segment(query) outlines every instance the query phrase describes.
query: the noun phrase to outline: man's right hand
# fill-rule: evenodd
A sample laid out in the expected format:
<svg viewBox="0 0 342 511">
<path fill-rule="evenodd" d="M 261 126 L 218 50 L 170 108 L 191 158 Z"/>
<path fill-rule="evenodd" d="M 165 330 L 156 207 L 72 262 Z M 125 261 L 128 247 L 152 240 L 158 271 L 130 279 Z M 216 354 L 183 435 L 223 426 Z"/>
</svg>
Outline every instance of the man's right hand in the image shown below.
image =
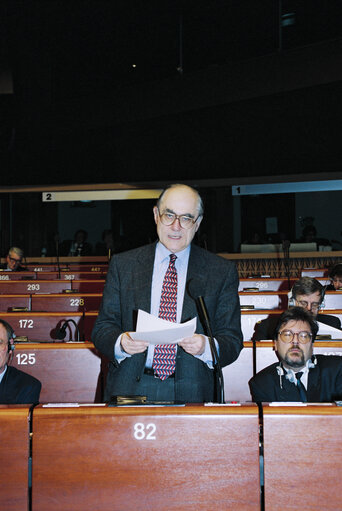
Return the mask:
<svg viewBox="0 0 342 511">
<path fill-rule="evenodd" d="M 139 353 L 143 353 L 148 347 L 148 343 L 144 341 L 142 341 L 134 340 L 130 337 L 129 332 L 126 332 L 122 334 L 121 341 L 121 346 L 122 350 L 126 352 L 127 354 L 132 355 Z"/>
</svg>

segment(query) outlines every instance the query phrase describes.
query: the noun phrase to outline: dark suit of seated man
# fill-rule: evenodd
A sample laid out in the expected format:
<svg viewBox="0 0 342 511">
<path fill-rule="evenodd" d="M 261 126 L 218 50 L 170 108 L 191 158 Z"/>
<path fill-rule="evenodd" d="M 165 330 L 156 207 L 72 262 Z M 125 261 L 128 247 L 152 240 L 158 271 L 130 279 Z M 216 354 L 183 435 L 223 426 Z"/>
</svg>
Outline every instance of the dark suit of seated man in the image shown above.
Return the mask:
<svg viewBox="0 0 342 511">
<path fill-rule="evenodd" d="M 322 314 L 318 314 L 324 299 L 325 289 L 319 281 L 310 277 L 303 277 L 297 281 L 296 281 L 291 291 L 291 295 L 289 299 L 289 306 L 293 305 L 302 307 L 307 310 L 318 323 L 326 324 L 334 328 L 341 329 L 341 323 L 338 317 L 332 315 Z M 270 315 L 269 317 L 261 321 L 255 325 L 255 331 L 253 336 L 253 340 L 260 341 L 260 340 L 273 339 L 273 335 L 278 321 L 278 317 L 274 315 Z"/>
<path fill-rule="evenodd" d="M 0 264 L 0 270 L 9 271 L 27 271 L 27 268 L 21 266 L 22 259 L 23 261 L 24 254 L 23 250 L 17 247 L 11 247 L 8 252 L 5 263 Z"/>
<path fill-rule="evenodd" d="M 41 389 L 41 382 L 35 378 L 13 367 L 7 365 L 15 347 L 12 341 L 13 337 L 13 328 L 5 321 L 0 319 L 0 404 L 31 404 L 38 403 Z"/>
<path fill-rule="evenodd" d="M 253 402 L 275 402 L 279 401 L 288 402 L 294 401 L 323 402 L 329 402 L 342 399 L 342 357 L 336 356 L 313 355 L 313 345 L 317 331 L 317 324 L 310 313 L 301 307 L 293 307 L 282 314 L 277 325 L 274 335 L 274 343 L 279 361 L 267 367 L 255 375 L 249 382 Z"/>
<path fill-rule="evenodd" d="M 200 225 L 203 215 L 203 203 L 197 191 L 185 185 L 173 185 L 163 192 L 153 210 L 159 242 L 113 256 L 110 263 L 100 311 L 93 330 L 92 339 L 95 345 L 110 361 L 105 393 L 105 402 L 113 395 L 144 395 L 148 400 L 161 401 L 203 402 L 216 400 L 215 379 L 211 349 L 202 324 L 197 320 L 196 333 L 180 340 L 176 345 L 167 345 L 164 353 L 160 346 L 154 347 L 152 343 L 132 339 L 130 334 L 135 328 L 135 315 L 139 309 L 172 322 L 184 322 L 198 315 L 195 298 L 200 295 L 205 298 L 213 336 L 217 345 L 218 356 L 223 367 L 235 361 L 243 347 L 240 323 L 240 312 L 238 296 L 238 275 L 233 263 L 192 244 L 193 238 Z M 165 375 L 161 361 L 164 357 L 165 363 Z M 171 288 L 168 293 L 164 293 L 167 287 Z M 163 314 L 168 311 L 168 320 Z"/>
</svg>

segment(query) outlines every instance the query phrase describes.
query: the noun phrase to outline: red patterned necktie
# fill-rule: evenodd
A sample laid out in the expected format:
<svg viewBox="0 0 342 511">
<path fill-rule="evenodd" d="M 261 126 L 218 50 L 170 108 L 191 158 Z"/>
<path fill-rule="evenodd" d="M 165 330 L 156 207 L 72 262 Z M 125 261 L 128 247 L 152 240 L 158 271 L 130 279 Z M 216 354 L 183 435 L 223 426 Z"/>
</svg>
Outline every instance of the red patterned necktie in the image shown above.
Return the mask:
<svg viewBox="0 0 342 511">
<path fill-rule="evenodd" d="M 177 316 L 177 271 L 175 267 L 175 261 L 177 257 L 175 254 L 170 254 L 170 260 L 168 268 L 165 274 L 162 288 L 159 311 L 159 318 L 172 322 L 176 322 Z M 165 380 L 169 376 L 174 373 L 176 360 L 176 350 L 177 348 L 175 344 L 164 344 L 162 345 L 156 345 L 154 351 L 153 366 L 154 372 L 161 380 Z"/>
</svg>

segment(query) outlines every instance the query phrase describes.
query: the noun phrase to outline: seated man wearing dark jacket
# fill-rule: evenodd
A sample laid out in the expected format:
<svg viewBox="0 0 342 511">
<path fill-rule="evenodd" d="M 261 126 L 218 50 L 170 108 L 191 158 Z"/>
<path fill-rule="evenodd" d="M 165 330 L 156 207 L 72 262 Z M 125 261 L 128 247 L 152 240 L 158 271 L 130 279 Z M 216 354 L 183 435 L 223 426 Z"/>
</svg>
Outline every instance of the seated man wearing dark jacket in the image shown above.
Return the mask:
<svg viewBox="0 0 342 511">
<path fill-rule="evenodd" d="M 277 325 L 274 335 L 274 347 L 280 361 L 267 367 L 255 375 L 249 382 L 253 402 L 275 402 L 279 401 L 288 402 L 294 401 L 313 402 L 329 402 L 342 399 L 342 357 L 338 356 L 313 355 L 313 345 L 317 331 L 317 324 L 310 313 L 301 307 L 293 307 L 282 314 Z"/>
<path fill-rule="evenodd" d="M 325 288 L 318 280 L 310 277 L 303 277 L 296 281 L 291 291 L 291 295 L 289 299 L 289 306 L 298 306 L 307 310 L 318 323 L 322 323 L 341 330 L 341 323 L 338 317 L 332 315 L 322 314 L 318 314 L 324 300 Z M 258 340 L 274 339 L 274 333 L 279 317 L 278 315 L 271 315 L 255 325 L 255 332 L 253 336 L 253 340 Z"/>
<path fill-rule="evenodd" d="M 9 271 L 25 271 L 28 269 L 20 265 L 24 256 L 24 254 L 23 250 L 18 247 L 11 247 L 8 252 L 7 256 L 6 257 L 6 262 L 2 264 L 0 264 L 0 270 Z"/>
<path fill-rule="evenodd" d="M 14 347 L 13 340 L 14 333 L 12 327 L 5 321 L 0 319 L 0 404 L 25 404 L 38 403 L 41 389 L 41 382 L 32 376 L 25 373 L 7 364 L 12 356 Z"/>
</svg>

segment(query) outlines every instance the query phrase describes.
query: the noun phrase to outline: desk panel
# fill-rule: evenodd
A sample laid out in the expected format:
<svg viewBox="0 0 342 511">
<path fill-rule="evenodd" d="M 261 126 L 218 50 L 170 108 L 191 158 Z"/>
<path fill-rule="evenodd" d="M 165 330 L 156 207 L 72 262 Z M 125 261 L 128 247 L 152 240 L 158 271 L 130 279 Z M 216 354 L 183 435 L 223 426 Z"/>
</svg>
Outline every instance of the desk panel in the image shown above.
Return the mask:
<svg viewBox="0 0 342 511">
<path fill-rule="evenodd" d="M 277 291 L 281 290 L 285 291 L 289 291 L 292 287 L 296 279 L 290 279 L 290 289 L 288 284 L 288 280 L 284 278 L 248 278 L 246 279 L 240 279 L 239 287 L 239 291 L 244 291 L 244 290 L 248 291 L 248 288 L 257 288 L 261 291 Z"/>
<path fill-rule="evenodd" d="M 342 291 L 327 291 L 324 299 L 325 309 L 342 309 Z"/>
<path fill-rule="evenodd" d="M 71 281 L 49 280 L 51 281 L 44 280 L 36 281 L 0 281 L 0 294 L 21 294 L 28 293 L 26 294 L 38 293 L 59 293 L 66 289 L 71 289 Z"/>
<path fill-rule="evenodd" d="M 71 283 L 71 287 L 73 290 L 77 290 L 78 293 L 103 293 L 103 289 L 105 284 L 105 280 L 101 280 L 74 280 L 70 281 Z"/>
<path fill-rule="evenodd" d="M 98 293 L 86 294 L 80 294 L 72 293 L 70 294 L 46 294 L 48 295 L 38 294 L 32 295 L 32 301 L 31 303 L 32 311 L 72 311 L 76 312 L 89 311 L 98 311 L 102 300 L 102 294 Z M 1 303 L 1 295 L 0 297 L 0 305 Z"/>
<path fill-rule="evenodd" d="M 35 272 L 23 271 L 24 272 L 6 271 L 0 270 L 0 282 L 3 281 L 9 281 L 16 280 L 14 281 L 23 280 L 36 280 L 36 274 Z"/>
<path fill-rule="evenodd" d="M 244 292 L 239 292 L 240 305 L 244 306 L 249 305 L 253 305 L 255 310 L 259 309 L 261 310 L 270 309 L 286 309 L 288 304 L 288 297 L 286 291 L 270 291 L 248 292 Z"/>
<path fill-rule="evenodd" d="M 243 336 L 243 341 L 249 341 L 253 336 L 255 329 L 256 323 L 265 319 L 270 315 L 276 314 L 275 315 L 279 316 L 283 311 L 275 310 L 241 310 L 241 325 Z"/>
<path fill-rule="evenodd" d="M 308 268 L 303 268 L 301 271 L 301 277 L 310 277 L 315 278 L 324 277 L 328 278 L 329 274 L 329 270 L 328 269 Z"/>
<path fill-rule="evenodd" d="M 102 396 L 101 357 L 92 343 L 67 343 L 39 344 L 29 343 L 16 345 L 12 365 L 25 372 L 39 379 L 42 384 L 40 403 L 55 402 L 75 402 L 86 403 L 101 402 Z"/>
<path fill-rule="evenodd" d="M 28 294 L 18 294 L 10 295 L 12 294 L 5 295 L 1 295 L 0 293 L 0 311 L 3 312 L 9 312 L 9 309 L 13 307 L 26 307 L 29 311 L 31 307 L 31 296 Z"/>
<path fill-rule="evenodd" d="M 249 379 L 253 376 L 253 342 L 244 342 L 244 347 L 236 361 L 229 365 L 223 368 L 223 374 L 225 386 L 225 397 L 226 401 L 230 401 L 247 402 L 252 400 L 248 384 Z"/>
<path fill-rule="evenodd" d="M 108 269 L 108 264 L 81 264 L 69 263 L 61 262 L 59 269 L 57 263 L 53 264 L 31 263 L 26 265 L 27 269 L 31 271 L 38 272 L 42 272 L 49 271 L 58 272 L 59 270 L 63 271 L 65 270 L 73 272 L 73 271 L 92 272 L 106 272 Z"/>
<path fill-rule="evenodd" d="M 1 318 L 9 322 L 13 328 L 17 336 L 26 336 L 31 341 L 58 341 L 57 334 L 57 330 L 61 328 L 65 321 L 72 320 L 78 325 L 80 336 L 80 340 L 90 340 L 92 330 L 98 313 L 96 312 L 86 312 L 84 313 L 78 312 L 11 312 L 1 314 Z M 66 330 L 65 341 L 76 339 L 76 326 L 70 321 Z"/>
<path fill-rule="evenodd" d="M 53 280 L 57 279 L 64 280 L 85 280 L 102 279 L 106 279 L 106 272 L 93 272 L 77 271 L 70 270 L 66 271 L 57 272 L 59 271 L 51 272 L 44 271 L 40 272 L 36 272 L 36 276 L 38 280 Z"/>
<path fill-rule="evenodd" d="M 137 408 L 121 408 L 93 407 L 54 409 L 36 408 L 33 417 L 33 502 L 32 511 L 43 511 L 57 508 L 78 511 L 100 509 L 104 511 L 138 511 L 214 510 L 230 509 L 247 511 L 260 509 L 259 488 L 259 457 L 258 412 L 256 407 L 252 405 L 235 407 L 206 407 L 202 406 Z"/>
<path fill-rule="evenodd" d="M 264 440 L 265 502 L 265 510 L 279 511 L 288 510 L 297 510 L 308 511 L 314 510 L 334 511 L 341 509 L 342 495 L 341 475 L 342 471 L 342 408 L 334 406 L 276 407 L 263 406 L 264 416 L 263 424 Z"/>
<path fill-rule="evenodd" d="M 2 471 L 2 476 L 0 479 L 0 509 L 4 511 L 23 511 L 28 510 L 28 468 L 29 446 L 29 406 L 25 405 L 0 405 L 0 436 L 1 440 L 0 459 L 0 464 Z"/>
</svg>

